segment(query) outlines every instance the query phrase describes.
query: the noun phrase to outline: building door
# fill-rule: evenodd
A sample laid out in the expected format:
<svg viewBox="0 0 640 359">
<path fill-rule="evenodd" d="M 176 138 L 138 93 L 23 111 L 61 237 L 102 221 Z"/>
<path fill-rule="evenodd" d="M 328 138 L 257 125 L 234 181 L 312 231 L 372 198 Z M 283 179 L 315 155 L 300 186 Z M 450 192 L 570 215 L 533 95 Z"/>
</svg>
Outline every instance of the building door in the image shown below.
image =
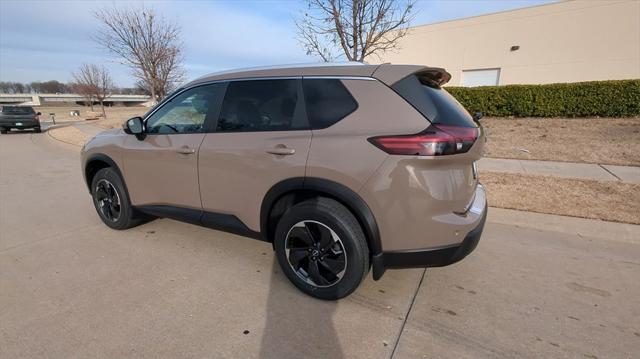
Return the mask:
<svg viewBox="0 0 640 359">
<path fill-rule="evenodd" d="M 496 68 L 492 69 L 462 70 L 462 85 L 466 87 L 489 86 L 495 86 L 499 84 L 500 68 Z"/>
</svg>

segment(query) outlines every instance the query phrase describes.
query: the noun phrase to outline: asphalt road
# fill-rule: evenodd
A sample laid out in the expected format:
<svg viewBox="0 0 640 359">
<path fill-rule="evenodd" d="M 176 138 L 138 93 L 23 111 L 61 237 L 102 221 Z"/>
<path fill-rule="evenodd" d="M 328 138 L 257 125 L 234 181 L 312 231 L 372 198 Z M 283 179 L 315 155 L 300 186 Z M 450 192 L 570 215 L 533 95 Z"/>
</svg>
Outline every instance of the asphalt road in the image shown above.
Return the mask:
<svg viewBox="0 0 640 359">
<path fill-rule="evenodd" d="M 378 283 L 368 278 L 357 292 L 340 302 L 320 302 L 301 293 L 289 284 L 275 263 L 269 244 L 169 220 L 158 220 L 127 231 L 113 231 L 100 223 L 81 177 L 77 150 L 53 143 L 46 134 L 23 133 L 0 136 L 0 358 L 171 357 L 295 358 L 310 357 L 326 358 L 539 357 L 612 358 L 638 357 L 640 350 L 640 243 L 638 227 L 583 221 L 576 226 L 574 220 L 493 210 L 477 250 L 462 262 L 446 268 L 390 271 Z"/>
</svg>

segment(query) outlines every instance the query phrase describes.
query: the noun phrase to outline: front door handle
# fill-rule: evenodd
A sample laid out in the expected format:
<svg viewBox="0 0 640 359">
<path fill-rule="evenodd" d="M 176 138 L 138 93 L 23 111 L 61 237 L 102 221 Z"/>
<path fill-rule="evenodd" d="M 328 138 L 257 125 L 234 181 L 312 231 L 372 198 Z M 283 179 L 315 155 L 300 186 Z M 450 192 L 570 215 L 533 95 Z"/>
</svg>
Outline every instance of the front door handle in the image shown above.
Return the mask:
<svg viewBox="0 0 640 359">
<path fill-rule="evenodd" d="M 289 148 L 283 145 L 279 145 L 277 146 L 266 150 L 267 153 L 277 155 L 291 155 L 295 154 L 295 149 Z"/>
<path fill-rule="evenodd" d="M 195 149 L 189 147 L 185 145 L 181 147 L 176 151 L 181 154 L 186 154 L 186 155 L 190 154 L 194 154 L 195 153 Z"/>
</svg>

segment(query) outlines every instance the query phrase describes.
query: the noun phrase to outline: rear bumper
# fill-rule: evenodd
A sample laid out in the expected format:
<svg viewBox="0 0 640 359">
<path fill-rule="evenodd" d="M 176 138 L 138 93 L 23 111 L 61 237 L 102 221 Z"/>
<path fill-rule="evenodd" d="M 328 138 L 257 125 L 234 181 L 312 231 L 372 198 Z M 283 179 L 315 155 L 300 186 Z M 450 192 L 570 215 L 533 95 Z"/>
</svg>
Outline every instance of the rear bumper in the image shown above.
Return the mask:
<svg viewBox="0 0 640 359">
<path fill-rule="evenodd" d="M 39 122 L 27 121 L 15 121 L 17 122 L 1 123 L 0 122 L 0 127 L 1 127 L 9 129 L 26 129 L 31 128 L 40 127 L 40 123 Z M 17 123 L 21 123 L 18 126 Z"/>
<path fill-rule="evenodd" d="M 439 248 L 426 250 L 385 252 L 383 254 L 383 263 L 385 268 L 402 268 L 425 267 L 437 267 L 446 266 L 460 261 L 475 249 L 480 239 L 486 218 L 486 208 L 485 213 L 479 225 L 474 229 L 468 233 L 462 243 L 455 245 Z"/>
<path fill-rule="evenodd" d="M 398 251 L 389 251 L 373 256 L 372 261 L 374 281 L 381 278 L 386 269 L 438 267 L 446 266 L 457 262 L 463 259 L 475 249 L 479 241 L 484 228 L 488 209 L 483 189 L 481 189 L 482 193 L 482 198 L 477 198 L 475 202 L 469 210 L 477 213 L 481 213 L 482 217 L 475 228 L 469 231 L 462 242 L 452 245 L 434 248 L 416 250 Z"/>
</svg>

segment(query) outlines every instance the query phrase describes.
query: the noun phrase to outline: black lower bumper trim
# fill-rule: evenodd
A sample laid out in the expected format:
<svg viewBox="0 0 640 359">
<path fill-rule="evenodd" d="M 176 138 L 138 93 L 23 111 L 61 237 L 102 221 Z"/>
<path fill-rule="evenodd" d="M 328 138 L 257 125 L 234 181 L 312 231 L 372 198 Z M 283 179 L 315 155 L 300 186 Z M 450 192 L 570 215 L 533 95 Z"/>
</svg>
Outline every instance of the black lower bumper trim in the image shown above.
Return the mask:
<svg viewBox="0 0 640 359">
<path fill-rule="evenodd" d="M 371 260 L 378 263 L 374 268 L 373 276 L 375 280 L 379 279 L 383 274 L 386 269 L 426 267 L 440 267 L 449 265 L 460 261 L 475 249 L 480 239 L 486 219 L 487 213 L 487 208 L 485 208 L 483 216 L 478 226 L 468 233 L 462 243 L 450 246 L 435 249 L 412 251 L 402 251 L 384 252 Z"/>
</svg>

